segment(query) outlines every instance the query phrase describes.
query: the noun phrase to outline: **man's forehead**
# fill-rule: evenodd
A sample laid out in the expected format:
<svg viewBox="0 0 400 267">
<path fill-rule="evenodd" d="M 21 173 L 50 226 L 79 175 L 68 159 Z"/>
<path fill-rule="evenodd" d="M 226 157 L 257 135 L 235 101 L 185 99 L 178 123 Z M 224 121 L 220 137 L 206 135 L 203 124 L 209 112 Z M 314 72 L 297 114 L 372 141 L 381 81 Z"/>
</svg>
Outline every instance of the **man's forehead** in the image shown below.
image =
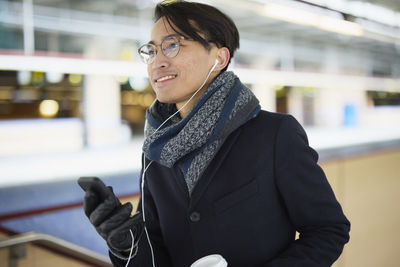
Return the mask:
<svg viewBox="0 0 400 267">
<path fill-rule="evenodd" d="M 150 42 L 154 42 L 161 41 L 171 35 L 177 34 L 177 33 L 165 18 L 160 18 L 154 25 L 152 30 L 151 33 L 151 38 Z"/>
</svg>

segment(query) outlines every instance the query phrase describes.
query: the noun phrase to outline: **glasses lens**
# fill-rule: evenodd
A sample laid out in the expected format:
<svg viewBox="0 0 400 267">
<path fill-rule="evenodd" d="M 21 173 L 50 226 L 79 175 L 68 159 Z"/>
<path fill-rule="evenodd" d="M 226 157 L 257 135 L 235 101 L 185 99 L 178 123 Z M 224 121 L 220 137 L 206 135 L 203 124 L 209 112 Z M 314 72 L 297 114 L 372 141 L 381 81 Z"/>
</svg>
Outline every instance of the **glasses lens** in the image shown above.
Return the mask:
<svg viewBox="0 0 400 267">
<path fill-rule="evenodd" d="M 180 45 L 179 40 L 177 37 L 172 36 L 165 39 L 164 40 L 161 45 L 162 50 L 164 55 L 171 58 L 176 56 L 178 54 Z"/>
<path fill-rule="evenodd" d="M 156 48 L 154 45 L 150 44 L 146 44 L 139 48 L 139 54 L 141 58 L 144 63 L 149 64 L 153 61 L 156 54 Z"/>
</svg>

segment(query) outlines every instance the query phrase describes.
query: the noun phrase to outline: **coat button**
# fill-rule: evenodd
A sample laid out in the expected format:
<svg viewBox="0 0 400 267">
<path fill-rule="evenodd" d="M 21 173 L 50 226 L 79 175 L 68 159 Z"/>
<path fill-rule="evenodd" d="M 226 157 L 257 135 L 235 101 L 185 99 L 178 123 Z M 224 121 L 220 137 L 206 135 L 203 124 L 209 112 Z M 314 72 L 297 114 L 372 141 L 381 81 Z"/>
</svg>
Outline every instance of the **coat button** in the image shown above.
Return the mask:
<svg viewBox="0 0 400 267">
<path fill-rule="evenodd" d="M 200 221 L 200 213 L 198 212 L 192 212 L 190 215 L 190 219 L 192 222 L 196 222 Z"/>
</svg>

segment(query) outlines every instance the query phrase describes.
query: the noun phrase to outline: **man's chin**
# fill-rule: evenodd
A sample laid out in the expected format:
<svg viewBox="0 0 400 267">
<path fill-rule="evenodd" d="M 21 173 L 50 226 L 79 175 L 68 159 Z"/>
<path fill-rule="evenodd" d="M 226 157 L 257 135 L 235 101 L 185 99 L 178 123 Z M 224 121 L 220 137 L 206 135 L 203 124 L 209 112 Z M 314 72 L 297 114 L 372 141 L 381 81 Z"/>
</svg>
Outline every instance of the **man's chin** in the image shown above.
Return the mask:
<svg viewBox="0 0 400 267">
<path fill-rule="evenodd" d="M 160 97 L 156 97 L 156 98 L 158 101 L 159 102 L 165 104 L 175 104 L 176 102 L 171 99 L 167 98 Z"/>
</svg>

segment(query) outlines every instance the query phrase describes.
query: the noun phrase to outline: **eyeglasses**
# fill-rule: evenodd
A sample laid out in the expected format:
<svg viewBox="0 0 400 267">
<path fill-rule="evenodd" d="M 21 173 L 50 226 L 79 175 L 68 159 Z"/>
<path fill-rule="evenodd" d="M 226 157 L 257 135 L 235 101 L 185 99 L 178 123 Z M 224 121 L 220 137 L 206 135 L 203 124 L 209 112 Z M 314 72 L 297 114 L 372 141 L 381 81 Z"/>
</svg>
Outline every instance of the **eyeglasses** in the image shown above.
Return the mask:
<svg viewBox="0 0 400 267">
<path fill-rule="evenodd" d="M 148 43 L 141 46 L 138 50 L 138 52 L 141 58 L 144 63 L 149 64 L 153 63 L 156 55 L 157 53 L 157 46 L 160 46 L 163 54 L 168 57 L 171 58 L 175 57 L 178 54 L 181 40 L 186 40 L 193 41 L 193 39 L 185 37 L 181 35 L 175 34 L 176 35 L 171 35 L 165 38 L 161 43 L 161 45 L 156 45 L 152 43 Z"/>
</svg>

